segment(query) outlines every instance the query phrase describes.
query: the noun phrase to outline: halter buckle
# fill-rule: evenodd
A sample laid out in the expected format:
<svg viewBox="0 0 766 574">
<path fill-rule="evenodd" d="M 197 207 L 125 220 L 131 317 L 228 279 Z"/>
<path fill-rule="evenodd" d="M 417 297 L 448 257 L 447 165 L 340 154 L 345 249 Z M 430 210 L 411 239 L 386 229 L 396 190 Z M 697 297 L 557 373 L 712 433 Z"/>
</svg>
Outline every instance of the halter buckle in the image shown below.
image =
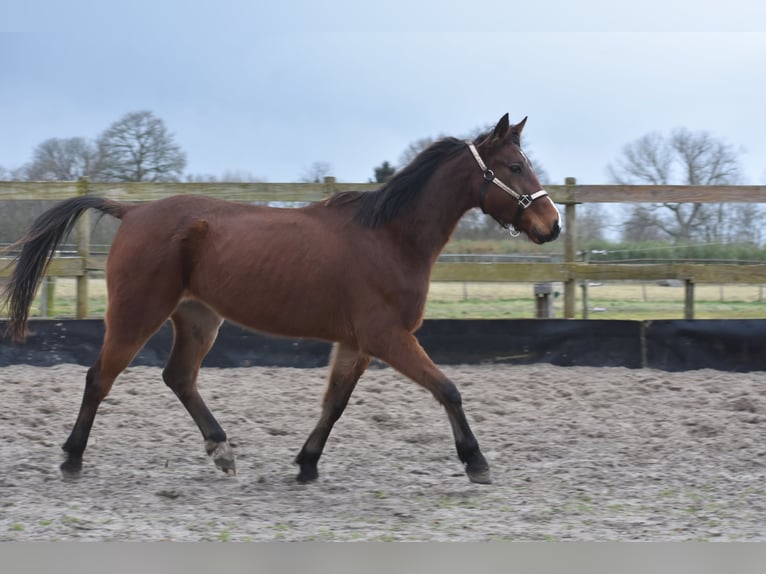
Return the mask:
<svg viewBox="0 0 766 574">
<path fill-rule="evenodd" d="M 484 171 L 483 176 L 484 180 L 488 182 L 492 182 L 495 178 L 495 175 L 493 171 L 493 170 L 489 169 L 489 168 Z"/>
<path fill-rule="evenodd" d="M 529 195 L 521 195 L 519 198 L 519 204 L 520 208 L 525 209 L 529 207 L 532 204 L 533 200 Z"/>
</svg>

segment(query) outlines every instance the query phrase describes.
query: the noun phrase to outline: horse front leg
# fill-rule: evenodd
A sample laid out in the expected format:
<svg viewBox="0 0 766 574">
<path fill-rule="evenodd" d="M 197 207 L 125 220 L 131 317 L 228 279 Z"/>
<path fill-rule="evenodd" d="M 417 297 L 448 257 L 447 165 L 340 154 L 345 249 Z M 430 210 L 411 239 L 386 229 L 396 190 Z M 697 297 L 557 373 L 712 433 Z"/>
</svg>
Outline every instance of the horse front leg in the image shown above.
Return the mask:
<svg viewBox="0 0 766 574">
<path fill-rule="evenodd" d="M 321 416 L 317 424 L 309 436 L 295 460 L 300 467 L 300 471 L 296 478 L 300 482 L 309 482 L 318 478 L 317 464 L 333 426 L 342 414 L 355 387 L 357 382 L 370 363 L 369 356 L 350 346 L 336 343 L 331 354 L 330 369 L 326 391 L 323 400 Z"/>
<path fill-rule="evenodd" d="M 490 469 L 466 418 L 462 405 L 462 397 L 456 386 L 435 365 L 412 333 L 405 331 L 381 337 L 385 343 L 378 345 L 372 353 L 418 384 L 429 390 L 446 411 L 453 433 L 458 457 L 463 464 L 468 478 L 473 482 L 483 484 L 491 483 Z"/>
</svg>

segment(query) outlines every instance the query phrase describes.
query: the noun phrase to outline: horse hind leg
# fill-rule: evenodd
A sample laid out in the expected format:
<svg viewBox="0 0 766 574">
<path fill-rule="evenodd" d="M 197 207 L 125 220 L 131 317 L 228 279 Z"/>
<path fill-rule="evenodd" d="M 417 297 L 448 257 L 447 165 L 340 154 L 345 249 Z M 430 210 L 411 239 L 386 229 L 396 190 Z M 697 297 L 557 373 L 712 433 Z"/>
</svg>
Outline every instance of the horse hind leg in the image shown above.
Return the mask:
<svg viewBox="0 0 766 574">
<path fill-rule="evenodd" d="M 318 476 L 317 464 L 335 422 L 340 418 L 359 379 L 370 363 L 370 357 L 353 347 L 336 343 L 331 354 L 330 371 L 327 386 L 323 400 L 321 417 L 294 461 L 301 467 L 296 479 L 300 482 L 309 482 L 315 480 Z"/>
<path fill-rule="evenodd" d="M 187 410 L 202 433 L 206 451 L 220 470 L 230 475 L 236 474 L 235 458 L 224 431 L 205 403 L 198 391 L 197 378 L 202 361 L 214 344 L 222 319 L 211 309 L 199 301 L 186 300 L 181 302 L 171 316 L 174 332 L 174 341 L 170 357 L 162 375 L 165 382 L 173 391 Z"/>
<path fill-rule="evenodd" d="M 62 448 L 67 454 L 67 459 L 59 466 L 64 476 L 73 477 L 78 476 L 82 468 L 82 460 L 98 407 L 110 391 L 116 378 L 130 363 L 136 354 L 156 330 L 160 327 L 167 317 L 159 314 L 152 319 L 150 315 L 135 314 L 133 321 L 124 323 L 118 327 L 114 312 L 108 312 L 106 333 L 99 355 L 95 363 L 88 371 L 81 406 L 74 427 Z"/>
<path fill-rule="evenodd" d="M 172 250 L 148 251 L 155 248 L 151 240 L 157 234 L 151 229 L 132 228 L 124 221 L 110 249 L 106 272 L 108 296 L 107 311 L 105 317 L 105 336 L 97 361 L 88 372 L 81 407 L 73 429 L 63 447 L 69 456 L 61 468 L 65 474 L 79 473 L 83 455 L 99 404 L 108 394 L 116 378 L 129 364 L 146 342 L 163 324 L 177 306 L 183 290 L 182 277 L 174 271 L 178 266 Z M 143 245 L 141 231 L 146 235 Z"/>
</svg>

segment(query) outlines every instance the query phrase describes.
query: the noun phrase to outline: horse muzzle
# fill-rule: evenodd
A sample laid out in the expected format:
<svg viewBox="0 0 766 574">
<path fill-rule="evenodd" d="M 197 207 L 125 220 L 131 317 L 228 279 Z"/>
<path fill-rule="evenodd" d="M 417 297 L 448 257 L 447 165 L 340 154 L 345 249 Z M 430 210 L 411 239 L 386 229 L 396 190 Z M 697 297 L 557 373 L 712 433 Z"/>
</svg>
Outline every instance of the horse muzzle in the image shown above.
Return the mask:
<svg viewBox="0 0 766 574">
<path fill-rule="evenodd" d="M 559 237 L 561 230 L 560 221 L 556 220 L 552 225 L 549 231 L 545 231 L 536 226 L 526 234 L 535 244 L 541 244 L 555 240 Z"/>
</svg>

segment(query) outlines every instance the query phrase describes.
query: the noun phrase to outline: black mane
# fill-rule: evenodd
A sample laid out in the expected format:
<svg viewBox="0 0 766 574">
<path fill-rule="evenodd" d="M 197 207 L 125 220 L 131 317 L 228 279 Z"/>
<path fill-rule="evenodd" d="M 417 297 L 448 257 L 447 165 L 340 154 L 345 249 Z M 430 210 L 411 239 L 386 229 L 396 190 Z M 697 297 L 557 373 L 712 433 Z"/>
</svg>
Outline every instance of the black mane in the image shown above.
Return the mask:
<svg viewBox="0 0 766 574">
<path fill-rule="evenodd" d="M 388 222 L 399 214 L 401 210 L 415 200 L 437 167 L 466 147 L 466 141 L 455 138 L 445 138 L 434 143 L 421 152 L 413 161 L 395 175 L 378 190 L 371 192 L 350 191 L 336 194 L 327 200 L 327 205 L 355 204 L 357 209 L 354 220 L 361 225 L 373 228 Z"/>
</svg>

